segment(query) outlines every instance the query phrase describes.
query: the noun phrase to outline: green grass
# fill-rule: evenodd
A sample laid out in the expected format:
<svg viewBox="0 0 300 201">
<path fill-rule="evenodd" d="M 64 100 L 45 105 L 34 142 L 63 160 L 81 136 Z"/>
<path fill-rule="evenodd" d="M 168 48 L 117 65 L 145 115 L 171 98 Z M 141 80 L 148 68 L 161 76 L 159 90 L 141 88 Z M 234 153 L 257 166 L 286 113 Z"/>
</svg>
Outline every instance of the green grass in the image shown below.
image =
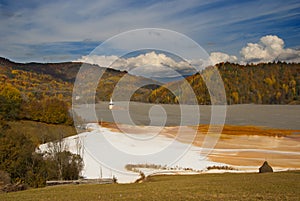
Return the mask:
<svg viewBox="0 0 300 201">
<path fill-rule="evenodd" d="M 79 185 L 57 186 L 35 189 L 12 193 L 0 194 L 0 200 L 20 200 L 24 201 L 35 200 L 72 200 L 76 201 L 93 200 L 299 200 L 300 196 L 300 171 L 294 171 L 288 172 L 260 174 L 256 173 L 246 174 L 229 173 L 223 174 L 208 174 L 185 176 L 160 176 L 150 177 L 147 182 L 139 184 L 118 184 L 96 185 Z"/>
</svg>

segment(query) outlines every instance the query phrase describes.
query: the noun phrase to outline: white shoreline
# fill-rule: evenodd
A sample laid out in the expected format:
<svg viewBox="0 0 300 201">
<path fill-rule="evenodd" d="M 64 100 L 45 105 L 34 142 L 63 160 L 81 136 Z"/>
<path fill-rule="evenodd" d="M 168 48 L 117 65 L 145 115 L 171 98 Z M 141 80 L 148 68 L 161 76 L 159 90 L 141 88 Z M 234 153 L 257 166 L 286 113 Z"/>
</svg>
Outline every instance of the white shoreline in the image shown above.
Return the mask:
<svg viewBox="0 0 300 201">
<path fill-rule="evenodd" d="M 176 140 L 162 135 L 156 136 L 150 140 L 140 140 L 130 137 L 122 133 L 111 131 L 110 129 L 99 126 L 97 123 L 91 123 L 87 125 L 87 131 L 74 136 L 71 136 L 64 139 L 67 145 L 67 150 L 73 153 L 78 153 L 78 139 L 82 143 L 83 149 L 82 155 L 84 163 L 84 168 L 82 172 L 82 176 L 88 179 L 109 178 L 116 177 L 119 183 L 130 183 L 134 182 L 141 177 L 139 173 L 130 171 L 125 169 L 126 164 L 153 164 L 162 166 L 167 165 L 168 169 L 158 169 L 134 168 L 143 172 L 145 176 L 154 175 L 178 175 L 195 174 L 218 173 L 223 173 L 227 172 L 234 173 L 253 173 L 258 172 L 259 166 L 237 166 L 214 162 L 200 156 L 201 148 L 193 145 L 187 145 Z M 214 149 L 213 152 L 217 153 L 228 152 L 234 154 L 240 152 L 260 152 L 282 154 L 293 154 L 300 155 L 299 152 L 278 151 L 261 149 Z M 169 164 L 168 157 L 178 153 L 182 154 L 186 147 L 189 146 L 184 155 L 172 164 Z M 156 157 L 151 157 L 151 154 L 162 151 L 166 147 L 171 147 L 167 155 Z M 235 170 L 213 169 L 207 171 L 208 166 L 227 166 L 237 169 Z M 296 170 L 295 169 L 281 168 L 275 167 L 274 171 Z M 41 151 L 47 151 L 47 144 L 44 144 L 39 146 Z M 183 169 L 188 167 L 188 171 Z M 140 133 L 137 137 L 141 137 Z M 148 135 L 146 133 L 142 135 Z"/>
</svg>

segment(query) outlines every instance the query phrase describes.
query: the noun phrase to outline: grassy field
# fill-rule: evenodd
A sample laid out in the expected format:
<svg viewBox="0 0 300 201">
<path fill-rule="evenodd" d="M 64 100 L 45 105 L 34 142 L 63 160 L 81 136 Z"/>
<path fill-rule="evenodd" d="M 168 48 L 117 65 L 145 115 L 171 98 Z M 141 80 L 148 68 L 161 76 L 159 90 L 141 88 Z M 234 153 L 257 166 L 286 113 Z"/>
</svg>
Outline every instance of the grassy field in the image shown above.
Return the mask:
<svg viewBox="0 0 300 201">
<path fill-rule="evenodd" d="M 117 184 L 95 185 L 79 185 L 57 186 L 35 189 L 12 193 L 0 194 L 0 200 L 10 201 L 11 200 L 20 200 L 24 201 L 35 200 L 52 200 L 72 200 L 76 201 L 93 200 L 299 200 L 300 196 L 300 171 L 294 171 L 292 172 L 270 173 L 260 174 L 256 173 L 246 174 L 229 173 L 223 174 L 208 174 L 184 176 L 160 176 L 150 177 L 147 182 L 136 184 Z"/>
</svg>

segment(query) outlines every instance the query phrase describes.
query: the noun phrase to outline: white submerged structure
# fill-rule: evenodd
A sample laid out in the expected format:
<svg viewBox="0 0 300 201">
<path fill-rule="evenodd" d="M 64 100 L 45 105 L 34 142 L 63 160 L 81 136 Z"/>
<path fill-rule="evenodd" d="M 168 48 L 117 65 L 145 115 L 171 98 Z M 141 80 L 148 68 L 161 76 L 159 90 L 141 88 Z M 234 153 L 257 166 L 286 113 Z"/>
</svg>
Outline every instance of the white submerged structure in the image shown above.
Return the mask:
<svg viewBox="0 0 300 201">
<path fill-rule="evenodd" d="M 86 125 L 88 131 L 77 135 L 65 138 L 64 141 L 67 150 L 75 154 L 80 154 L 84 162 L 84 168 L 81 174 L 85 178 L 89 179 L 106 178 L 111 178 L 116 177 L 119 183 L 130 183 L 136 181 L 140 176 L 138 171 L 142 171 L 145 175 L 158 174 L 195 174 L 200 172 L 206 170 L 208 166 L 222 166 L 226 164 L 212 162 L 206 158 L 200 156 L 201 147 L 197 147 L 192 145 L 188 145 L 188 150 L 186 144 L 180 142 L 162 135 L 158 135 L 154 136 L 150 134 L 126 134 L 118 132 L 114 132 L 95 123 Z M 124 167 L 129 164 L 137 165 L 142 164 L 154 164 L 165 168 L 155 169 L 139 168 L 137 172 L 129 171 Z M 48 144 L 44 144 L 39 147 L 42 152 L 47 150 Z"/>
</svg>

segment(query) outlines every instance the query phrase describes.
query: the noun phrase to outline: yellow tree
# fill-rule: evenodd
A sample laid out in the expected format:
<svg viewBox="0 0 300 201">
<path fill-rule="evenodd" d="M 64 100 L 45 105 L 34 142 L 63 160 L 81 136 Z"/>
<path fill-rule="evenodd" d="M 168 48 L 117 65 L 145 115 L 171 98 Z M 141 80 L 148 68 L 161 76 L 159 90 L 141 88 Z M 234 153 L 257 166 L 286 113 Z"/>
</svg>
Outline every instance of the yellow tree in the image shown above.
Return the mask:
<svg viewBox="0 0 300 201">
<path fill-rule="evenodd" d="M 234 103 L 237 104 L 239 103 L 239 96 L 238 92 L 232 92 L 231 96 L 232 96 Z"/>
<path fill-rule="evenodd" d="M 20 91 L 14 87 L 10 84 L 6 84 L 2 89 L 0 92 L 0 115 L 6 119 L 14 119 L 18 118 L 18 117 L 20 110 L 22 99 Z"/>
</svg>

